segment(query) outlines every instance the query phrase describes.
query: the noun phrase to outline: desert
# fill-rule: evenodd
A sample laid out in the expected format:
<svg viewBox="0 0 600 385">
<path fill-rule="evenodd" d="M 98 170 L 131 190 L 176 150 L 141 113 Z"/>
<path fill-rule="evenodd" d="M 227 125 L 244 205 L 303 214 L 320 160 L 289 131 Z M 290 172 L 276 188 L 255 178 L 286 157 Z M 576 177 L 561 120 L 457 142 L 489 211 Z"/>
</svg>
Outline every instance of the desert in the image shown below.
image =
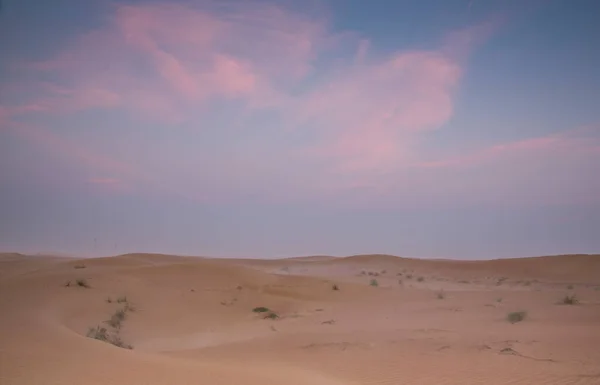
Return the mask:
<svg viewBox="0 0 600 385">
<path fill-rule="evenodd" d="M 384 255 L 362 255 L 346 257 L 322 256 L 265 260 L 251 259 L 225 259 L 148 254 L 131 254 L 99 258 L 78 259 L 5 253 L 0 258 L 0 383 L 10 385 L 64 384 L 77 383 L 89 385 L 244 384 L 588 384 L 600 384 L 600 255 L 568 255 L 480 261 L 424 260 Z"/>
</svg>

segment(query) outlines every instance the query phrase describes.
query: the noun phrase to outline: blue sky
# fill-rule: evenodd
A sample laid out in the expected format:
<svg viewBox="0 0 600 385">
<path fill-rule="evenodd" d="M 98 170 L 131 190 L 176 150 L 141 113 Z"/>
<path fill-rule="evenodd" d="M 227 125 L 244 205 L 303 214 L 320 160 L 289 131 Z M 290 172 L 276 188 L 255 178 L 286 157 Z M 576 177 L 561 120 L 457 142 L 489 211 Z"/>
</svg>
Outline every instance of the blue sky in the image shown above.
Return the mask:
<svg viewBox="0 0 600 385">
<path fill-rule="evenodd" d="M 593 36 L 600 36 L 600 3 L 591 0 L 567 1 L 434 0 L 406 1 L 311 0 L 301 4 L 293 1 L 59 1 L 3 0 L 0 25 L 0 251 L 53 252 L 86 256 L 142 251 L 197 255 L 270 257 L 326 254 L 386 253 L 419 257 L 486 258 L 600 251 L 600 125 L 600 54 Z"/>
</svg>

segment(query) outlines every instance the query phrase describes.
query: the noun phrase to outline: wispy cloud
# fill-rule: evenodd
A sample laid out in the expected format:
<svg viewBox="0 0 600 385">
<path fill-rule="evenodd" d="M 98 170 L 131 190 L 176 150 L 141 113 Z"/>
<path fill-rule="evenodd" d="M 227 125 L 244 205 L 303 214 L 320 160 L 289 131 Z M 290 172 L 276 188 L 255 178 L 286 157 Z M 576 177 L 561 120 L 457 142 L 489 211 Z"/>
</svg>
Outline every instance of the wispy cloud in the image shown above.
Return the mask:
<svg viewBox="0 0 600 385">
<path fill-rule="evenodd" d="M 110 125 L 123 113 L 134 122 L 137 133 L 146 124 L 158 125 L 178 139 L 162 144 L 164 134 L 138 134 L 139 142 L 131 142 L 130 147 L 163 149 L 153 157 L 143 150 L 135 160 L 104 155 L 91 136 L 66 137 L 66 133 L 42 126 L 16 126 L 16 132 L 63 155 L 85 160 L 90 169 L 115 175 L 115 179 L 89 179 L 92 184 L 111 185 L 127 179 L 129 183 L 148 183 L 189 197 L 259 196 L 263 199 L 327 199 L 344 194 L 352 200 L 406 199 L 414 201 L 466 194 L 473 167 L 488 167 L 512 173 L 511 168 L 528 169 L 534 164 L 553 164 L 552 152 L 559 151 L 572 165 L 561 172 L 571 173 L 583 166 L 582 154 L 597 160 L 597 142 L 583 141 L 578 138 L 547 137 L 495 146 L 456 158 L 440 159 L 426 153 L 422 145 L 429 133 L 442 128 L 454 115 L 456 94 L 466 70 L 466 57 L 503 23 L 497 19 L 447 34 L 435 49 L 398 50 L 384 55 L 376 54 L 368 37 L 331 31 L 328 20 L 317 19 L 276 6 L 194 6 L 172 3 L 117 6 L 108 24 L 74 40 L 52 58 L 28 65 L 35 90 L 26 102 L 2 106 L 0 118 L 19 122 L 44 113 L 58 120 L 87 110 L 104 109 Z M 521 177 L 517 189 L 530 188 L 525 176 L 505 176 L 502 182 L 508 185 Z M 490 176 L 480 175 L 477 183 L 489 184 Z M 197 151 L 190 150 L 190 137 L 197 141 Z M 497 196 L 480 187 L 479 193 Z M 120 134 L 113 134 L 116 147 Z"/>
</svg>

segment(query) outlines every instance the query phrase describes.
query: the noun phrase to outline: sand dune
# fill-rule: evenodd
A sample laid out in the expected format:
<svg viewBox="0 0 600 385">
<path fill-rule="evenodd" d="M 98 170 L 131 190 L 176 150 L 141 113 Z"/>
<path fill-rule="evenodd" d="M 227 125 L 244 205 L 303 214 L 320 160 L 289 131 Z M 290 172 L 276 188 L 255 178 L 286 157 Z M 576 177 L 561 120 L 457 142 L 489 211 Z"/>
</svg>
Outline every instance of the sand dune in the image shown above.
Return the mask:
<svg viewBox="0 0 600 385">
<path fill-rule="evenodd" d="M 225 260 L 152 254 L 134 254 L 82 260 L 0 253 L 0 384 L 241 384 L 600 384 L 600 255 L 579 255 L 484 261 L 423 260 L 382 255 L 364 255 L 341 258 L 321 256 L 269 260 Z M 514 324 L 506 320 L 508 312 L 526 311 L 525 319 Z M 566 294 L 575 294 L 579 303 L 571 305 L 560 303 Z M 123 347 L 86 336 L 91 328 L 98 336 Z"/>
</svg>

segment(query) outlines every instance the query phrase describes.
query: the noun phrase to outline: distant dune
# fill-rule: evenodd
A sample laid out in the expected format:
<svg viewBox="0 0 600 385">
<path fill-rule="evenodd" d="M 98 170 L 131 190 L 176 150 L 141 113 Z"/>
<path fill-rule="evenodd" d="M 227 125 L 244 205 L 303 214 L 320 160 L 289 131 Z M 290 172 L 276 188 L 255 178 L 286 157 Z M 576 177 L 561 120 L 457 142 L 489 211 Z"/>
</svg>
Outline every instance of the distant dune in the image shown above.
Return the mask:
<svg viewBox="0 0 600 385">
<path fill-rule="evenodd" d="M 0 383 L 14 385 L 65 384 L 71 383 L 128 385 L 191 384 L 391 384 L 599 384 L 600 338 L 600 255 L 574 255 L 480 261 L 424 260 L 383 255 L 359 255 L 346 257 L 314 256 L 273 260 L 207 258 L 140 253 L 98 258 L 79 259 L 0 253 Z M 516 312 L 511 317 L 525 318 L 512 324 L 507 315 Z M 573 305 L 562 303 L 568 294 L 572 300 Z"/>
</svg>

